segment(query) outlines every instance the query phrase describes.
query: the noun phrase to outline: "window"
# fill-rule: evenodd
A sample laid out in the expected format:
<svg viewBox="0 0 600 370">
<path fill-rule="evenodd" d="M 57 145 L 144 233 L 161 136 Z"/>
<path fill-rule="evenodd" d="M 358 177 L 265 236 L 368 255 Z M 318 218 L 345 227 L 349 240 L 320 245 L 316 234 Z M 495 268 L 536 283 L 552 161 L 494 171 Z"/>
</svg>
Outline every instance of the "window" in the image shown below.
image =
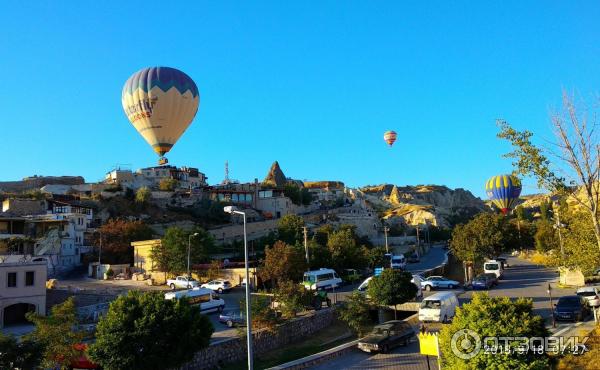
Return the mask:
<svg viewBox="0 0 600 370">
<path fill-rule="evenodd" d="M 16 287 L 17 285 L 17 273 L 15 272 L 9 272 L 7 275 L 7 286 L 10 287 Z"/>
<path fill-rule="evenodd" d="M 25 275 L 25 286 L 32 286 L 34 285 L 35 277 L 35 272 L 33 271 L 27 271 Z"/>
</svg>

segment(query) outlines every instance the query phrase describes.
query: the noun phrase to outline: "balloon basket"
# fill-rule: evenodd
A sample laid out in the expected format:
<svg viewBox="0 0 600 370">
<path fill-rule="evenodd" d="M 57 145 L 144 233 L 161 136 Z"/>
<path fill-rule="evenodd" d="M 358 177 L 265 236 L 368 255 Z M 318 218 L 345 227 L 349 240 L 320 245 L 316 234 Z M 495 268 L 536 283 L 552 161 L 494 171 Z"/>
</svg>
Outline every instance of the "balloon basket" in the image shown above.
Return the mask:
<svg viewBox="0 0 600 370">
<path fill-rule="evenodd" d="M 158 164 L 162 166 L 163 165 L 165 165 L 169 163 L 167 158 L 163 157 L 162 157 L 158 160 Z"/>
</svg>

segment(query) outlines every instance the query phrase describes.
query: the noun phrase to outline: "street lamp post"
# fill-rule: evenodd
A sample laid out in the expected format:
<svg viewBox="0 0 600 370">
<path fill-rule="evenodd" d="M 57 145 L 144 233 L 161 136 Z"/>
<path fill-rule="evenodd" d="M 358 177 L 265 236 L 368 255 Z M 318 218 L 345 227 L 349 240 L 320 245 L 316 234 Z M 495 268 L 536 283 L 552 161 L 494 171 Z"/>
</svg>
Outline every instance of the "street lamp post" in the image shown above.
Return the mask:
<svg viewBox="0 0 600 370">
<path fill-rule="evenodd" d="M 554 313 L 554 308 L 552 296 L 551 291 L 552 290 L 551 287 L 550 282 L 548 285 L 547 292 L 549 295 L 550 300 L 550 304 L 552 319 L 552 324 L 553 328 L 556 328 L 556 323 Z"/>
<path fill-rule="evenodd" d="M 190 234 L 188 237 L 188 241 L 187 260 L 187 270 L 188 288 L 190 287 L 189 281 L 190 279 L 190 260 L 191 242 L 191 238 L 199 235 L 199 233 L 195 232 L 197 233 Z"/>
<path fill-rule="evenodd" d="M 246 330 L 247 346 L 247 355 L 248 369 L 253 370 L 253 360 L 252 341 L 251 322 L 250 299 L 250 293 L 249 266 L 249 262 L 247 242 L 246 221 L 246 213 L 238 210 L 232 206 L 224 206 L 224 212 L 231 214 L 243 215 L 244 246 L 245 260 L 245 271 L 246 283 L 245 288 L 246 304 L 247 332 Z"/>
</svg>

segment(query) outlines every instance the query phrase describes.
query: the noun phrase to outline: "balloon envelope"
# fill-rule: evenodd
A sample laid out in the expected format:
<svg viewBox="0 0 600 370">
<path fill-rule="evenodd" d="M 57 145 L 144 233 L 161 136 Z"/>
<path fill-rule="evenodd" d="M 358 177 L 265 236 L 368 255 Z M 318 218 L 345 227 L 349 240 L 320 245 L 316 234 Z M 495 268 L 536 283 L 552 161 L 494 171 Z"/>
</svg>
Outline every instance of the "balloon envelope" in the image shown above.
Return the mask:
<svg viewBox="0 0 600 370">
<path fill-rule="evenodd" d="M 386 142 L 390 147 L 393 145 L 397 138 L 397 133 L 394 131 L 386 131 L 384 134 L 384 139 Z"/>
<path fill-rule="evenodd" d="M 521 182 L 516 176 L 510 175 L 498 175 L 491 178 L 486 182 L 485 187 L 486 192 L 490 200 L 505 214 L 513 207 L 517 199 L 519 198 L 522 188 Z"/>
<path fill-rule="evenodd" d="M 122 106 L 128 118 L 135 128 L 155 151 L 161 157 L 170 150 L 190 124 L 195 116 L 199 106 L 199 93 L 196 85 L 190 77 L 181 71 L 173 68 L 165 67 L 149 67 L 141 70 L 133 74 L 126 82 L 122 91 Z"/>
</svg>

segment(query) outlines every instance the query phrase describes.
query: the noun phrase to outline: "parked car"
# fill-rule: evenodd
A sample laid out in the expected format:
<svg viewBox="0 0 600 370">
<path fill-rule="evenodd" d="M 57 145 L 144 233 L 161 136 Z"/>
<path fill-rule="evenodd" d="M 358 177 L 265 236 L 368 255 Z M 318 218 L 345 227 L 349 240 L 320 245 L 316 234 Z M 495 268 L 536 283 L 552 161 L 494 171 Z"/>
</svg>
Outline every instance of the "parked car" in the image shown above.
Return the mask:
<svg viewBox="0 0 600 370">
<path fill-rule="evenodd" d="M 498 277 L 496 278 L 500 279 L 504 276 L 503 275 L 504 270 L 501 262 L 496 260 L 489 260 L 484 263 L 484 272 L 487 273 L 493 273 Z"/>
<path fill-rule="evenodd" d="M 206 288 L 214 291 L 220 293 L 227 292 L 232 289 L 232 285 L 229 281 L 221 279 L 215 279 L 217 280 L 208 281 L 210 282 L 201 285 L 201 288 Z"/>
<path fill-rule="evenodd" d="M 211 290 L 197 287 L 196 288 L 165 293 L 165 299 L 171 300 L 180 299 L 185 297 L 190 305 L 199 307 L 201 312 L 204 313 L 214 311 L 222 312 L 225 306 L 225 301 L 222 299 Z"/>
<path fill-rule="evenodd" d="M 195 288 L 200 286 L 200 283 L 196 280 L 190 277 L 184 276 L 178 276 L 174 279 L 169 279 L 167 280 L 167 284 L 172 290 L 179 289 L 190 289 Z"/>
<path fill-rule="evenodd" d="M 556 320 L 571 320 L 575 322 L 583 320 L 589 313 L 589 308 L 586 301 L 582 296 L 576 295 L 570 296 L 564 296 L 559 298 L 558 302 L 555 306 L 553 314 Z"/>
<path fill-rule="evenodd" d="M 494 286 L 497 286 L 498 284 L 498 279 L 496 275 L 497 274 L 491 273 L 484 273 L 480 275 L 485 275 L 489 277 L 489 279 L 491 279 Z"/>
<path fill-rule="evenodd" d="M 341 271 L 340 275 L 339 275 L 342 280 L 343 284 L 354 284 L 358 282 L 362 277 L 361 273 L 358 270 L 354 269 L 345 269 Z"/>
<path fill-rule="evenodd" d="M 459 303 L 455 293 L 449 292 L 439 292 L 423 299 L 420 306 L 418 314 L 419 320 L 422 322 L 447 322 L 454 317 L 456 309 L 459 305 Z"/>
<path fill-rule="evenodd" d="M 416 253 L 412 253 L 407 259 L 407 263 L 416 263 L 420 262 L 420 258 L 418 254 Z"/>
<path fill-rule="evenodd" d="M 398 255 L 391 255 L 390 260 L 391 258 L 391 268 L 396 269 L 404 269 L 406 266 L 406 260 L 405 255 L 402 254 Z"/>
<path fill-rule="evenodd" d="M 443 288 L 453 289 L 459 286 L 459 282 L 445 278 L 441 276 L 430 276 L 421 282 L 421 287 L 427 291 Z"/>
<path fill-rule="evenodd" d="M 303 278 L 303 286 L 308 290 L 334 289 L 339 287 L 342 283 L 342 280 L 333 269 L 321 268 L 322 269 L 311 271 L 305 272 Z"/>
<path fill-rule="evenodd" d="M 600 306 L 600 289 L 596 287 L 592 286 L 583 287 L 579 288 L 576 292 L 577 295 L 582 297 L 586 300 L 587 304 L 591 307 L 596 307 Z"/>
<path fill-rule="evenodd" d="M 369 282 L 372 280 L 373 276 L 369 276 L 371 277 L 368 277 L 361 283 L 357 289 L 360 292 L 366 292 L 366 291 L 368 287 Z"/>
<path fill-rule="evenodd" d="M 246 326 L 246 318 L 243 312 L 239 311 L 228 311 L 219 315 L 219 322 L 226 324 L 230 328 L 237 326 Z"/>
<path fill-rule="evenodd" d="M 488 290 L 492 288 L 494 285 L 494 279 L 493 281 L 490 275 L 494 275 L 492 274 L 480 274 L 474 278 L 472 282 L 472 286 L 473 290 L 482 289 Z M 494 277 L 495 279 L 495 274 Z"/>
<path fill-rule="evenodd" d="M 358 347 L 361 350 L 367 352 L 380 352 L 384 353 L 388 351 L 392 348 L 399 345 L 406 345 L 410 342 L 411 338 L 415 336 L 415 332 L 411 325 L 404 321 L 398 320 L 392 320 L 376 326 L 373 328 L 372 332 L 365 337 L 359 340 Z"/>
</svg>

